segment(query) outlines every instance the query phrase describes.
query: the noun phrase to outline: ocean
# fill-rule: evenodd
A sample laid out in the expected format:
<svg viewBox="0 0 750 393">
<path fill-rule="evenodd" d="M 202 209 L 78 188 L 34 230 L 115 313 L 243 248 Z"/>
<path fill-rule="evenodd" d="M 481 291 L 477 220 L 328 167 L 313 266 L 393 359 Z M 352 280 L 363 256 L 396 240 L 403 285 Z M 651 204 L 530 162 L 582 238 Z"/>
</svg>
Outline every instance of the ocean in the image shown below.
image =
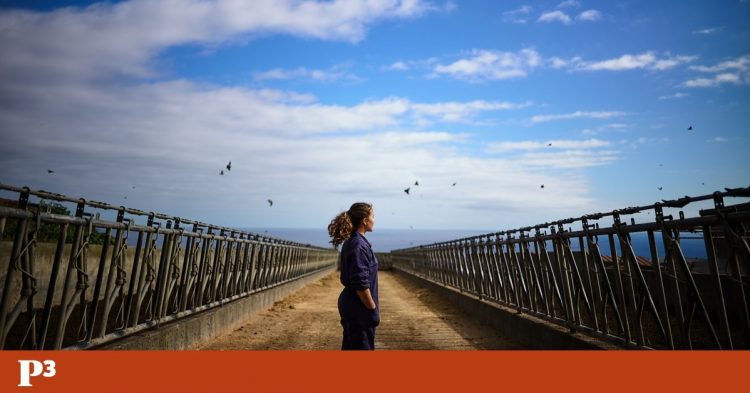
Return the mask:
<svg viewBox="0 0 750 393">
<path fill-rule="evenodd" d="M 388 252 L 393 250 L 428 244 L 488 233 L 488 231 L 465 230 L 427 229 L 376 229 L 372 232 L 367 233 L 366 237 L 370 242 L 375 252 Z M 330 247 L 329 238 L 326 228 L 271 228 L 265 229 L 245 228 L 252 232 L 279 238 L 322 247 Z M 686 257 L 693 259 L 707 259 L 704 241 L 700 235 L 686 233 L 682 235 L 681 246 Z M 636 255 L 643 256 L 650 260 L 651 256 L 646 233 L 631 234 L 631 241 Z M 598 239 L 602 255 L 611 255 L 608 239 L 603 236 Z M 662 259 L 665 254 L 661 234 L 655 234 L 655 238 L 658 254 Z M 615 237 L 616 253 L 621 254 L 619 243 Z M 578 250 L 578 243 L 574 241 L 571 247 L 574 251 Z M 550 242 L 548 249 L 552 250 Z"/>
<path fill-rule="evenodd" d="M 375 231 L 367 233 L 366 237 L 370 242 L 375 252 L 389 252 L 394 250 L 452 240 L 490 233 L 485 230 L 413 229 L 376 229 Z M 236 228 L 254 233 L 330 249 L 329 237 L 326 228 Z M 683 233 L 680 243 L 685 257 L 694 260 L 704 260 L 708 258 L 703 238 L 699 234 Z M 635 254 L 650 260 L 651 256 L 646 233 L 631 234 L 631 241 Z M 656 248 L 660 260 L 664 259 L 665 253 L 661 234 L 655 233 Z M 608 239 L 604 235 L 598 238 L 602 255 L 611 255 Z M 129 246 L 135 246 L 137 235 L 130 235 L 127 241 Z M 572 251 L 579 251 L 579 246 L 576 239 L 571 245 Z M 621 255 L 619 244 L 615 236 L 615 247 L 617 254 Z M 547 245 L 548 250 L 553 251 L 551 241 Z M 161 247 L 161 240 L 156 244 Z"/>
<path fill-rule="evenodd" d="M 438 229 L 434 230 L 400 229 L 376 229 L 372 232 L 367 233 L 366 237 L 376 252 L 387 252 L 398 249 L 427 244 L 487 233 L 487 231 L 457 230 L 446 230 Z M 266 229 L 250 228 L 244 228 L 249 231 L 274 237 L 322 247 L 331 247 L 329 235 L 326 228 L 270 228 Z"/>
</svg>

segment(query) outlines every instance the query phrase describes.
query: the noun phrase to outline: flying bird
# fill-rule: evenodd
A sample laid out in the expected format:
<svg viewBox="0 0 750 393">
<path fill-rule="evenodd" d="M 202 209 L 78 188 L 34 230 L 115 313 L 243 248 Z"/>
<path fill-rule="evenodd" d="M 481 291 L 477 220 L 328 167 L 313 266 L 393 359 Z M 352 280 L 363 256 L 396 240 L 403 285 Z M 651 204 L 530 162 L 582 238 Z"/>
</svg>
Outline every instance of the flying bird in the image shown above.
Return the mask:
<svg viewBox="0 0 750 393">
<path fill-rule="evenodd" d="M 664 188 L 660 186 L 659 188 L 658 186 L 658 190 L 662 190 Z"/>
<path fill-rule="evenodd" d="M 452 185 L 452 186 L 456 186 L 457 183 L 455 181 Z"/>
<path fill-rule="evenodd" d="M 231 171 L 231 161 L 229 161 L 229 162 L 226 166 L 227 170 L 230 171 Z"/>
<path fill-rule="evenodd" d="M 269 203 L 269 207 L 272 207 L 273 205 L 273 201 L 270 199 L 268 199 L 267 202 Z"/>
<path fill-rule="evenodd" d="M 137 187 L 135 186 L 130 187 L 133 189 L 134 189 Z"/>
<path fill-rule="evenodd" d="M 693 130 L 693 128 L 691 124 L 687 129 L 689 131 Z"/>
<path fill-rule="evenodd" d="M 224 171 L 222 169 L 220 172 L 220 175 L 224 175 Z"/>
<path fill-rule="evenodd" d="M 543 189 L 544 187 L 543 183 L 540 187 L 541 188 Z"/>
<path fill-rule="evenodd" d="M 548 147 L 552 146 L 552 143 L 548 143 L 547 147 L 548 145 Z"/>
<path fill-rule="evenodd" d="M 408 196 L 410 192 L 410 186 L 408 189 L 407 187 L 404 191 Z"/>
<path fill-rule="evenodd" d="M 418 181 L 415 181 L 414 185 L 416 186 L 420 186 L 419 185 Z"/>
<path fill-rule="evenodd" d="M 50 174 L 54 173 L 54 171 L 49 169 L 47 169 L 48 174 Z"/>
</svg>

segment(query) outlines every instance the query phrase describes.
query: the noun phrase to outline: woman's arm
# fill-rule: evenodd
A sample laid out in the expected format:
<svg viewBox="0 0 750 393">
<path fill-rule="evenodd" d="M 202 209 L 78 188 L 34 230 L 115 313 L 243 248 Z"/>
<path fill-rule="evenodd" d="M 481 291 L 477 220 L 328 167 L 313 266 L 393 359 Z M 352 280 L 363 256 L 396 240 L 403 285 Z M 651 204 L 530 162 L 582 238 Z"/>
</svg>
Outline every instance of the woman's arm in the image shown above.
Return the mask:
<svg viewBox="0 0 750 393">
<path fill-rule="evenodd" d="M 376 309 L 376 305 L 373 299 L 369 288 L 365 288 L 365 289 L 357 291 L 357 294 L 360 299 L 368 310 L 374 310 Z"/>
</svg>

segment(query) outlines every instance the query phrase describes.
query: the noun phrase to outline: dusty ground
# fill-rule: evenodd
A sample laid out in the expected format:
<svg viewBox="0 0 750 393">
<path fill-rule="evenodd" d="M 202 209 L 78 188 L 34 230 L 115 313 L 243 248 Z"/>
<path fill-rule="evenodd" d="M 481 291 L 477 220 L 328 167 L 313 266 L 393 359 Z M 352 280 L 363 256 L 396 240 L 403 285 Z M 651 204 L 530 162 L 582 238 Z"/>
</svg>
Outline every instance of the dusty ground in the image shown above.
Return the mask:
<svg viewBox="0 0 750 393">
<path fill-rule="evenodd" d="M 379 274 L 379 288 L 381 323 L 376 332 L 376 349 L 433 349 L 450 350 L 505 349 L 519 348 L 518 344 L 502 337 L 500 333 L 470 318 L 448 301 L 415 284 L 403 276 L 382 270 Z M 208 350 L 340 350 L 342 332 L 337 307 L 337 298 L 342 288 L 336 272 L 275 303 L 272 308 L 253 316 L 239 329 L 205 344 L 197 349 Z"/>
</svg>

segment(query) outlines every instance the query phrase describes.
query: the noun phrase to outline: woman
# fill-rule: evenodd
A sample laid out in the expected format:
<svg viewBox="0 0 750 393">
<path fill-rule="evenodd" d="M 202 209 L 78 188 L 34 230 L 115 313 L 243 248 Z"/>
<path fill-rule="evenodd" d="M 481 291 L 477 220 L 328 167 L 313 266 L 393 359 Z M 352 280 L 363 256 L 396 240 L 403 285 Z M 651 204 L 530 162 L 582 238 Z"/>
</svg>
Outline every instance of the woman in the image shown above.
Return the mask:
<svg viewBox="0 0 750 393">
<path fill-rule="evenodd" d="M 368 240 L 364 237 L 365 233 L 373 230 L 375 220 L 372 205 L 365 203 L 354 203 L 348 210 L 337 215 L 329 224 L 328 229 L 332 244 L 336 247 L 343 242 L 340 257 L 340 279 L 344 287 L 338 299 L 338 307 L 343 328 L 342 350 L 374 350 L 374 342 L 375 330 L 379 323 L 378 280 L 377 276 L 378 264 Z"/>
</svg>

